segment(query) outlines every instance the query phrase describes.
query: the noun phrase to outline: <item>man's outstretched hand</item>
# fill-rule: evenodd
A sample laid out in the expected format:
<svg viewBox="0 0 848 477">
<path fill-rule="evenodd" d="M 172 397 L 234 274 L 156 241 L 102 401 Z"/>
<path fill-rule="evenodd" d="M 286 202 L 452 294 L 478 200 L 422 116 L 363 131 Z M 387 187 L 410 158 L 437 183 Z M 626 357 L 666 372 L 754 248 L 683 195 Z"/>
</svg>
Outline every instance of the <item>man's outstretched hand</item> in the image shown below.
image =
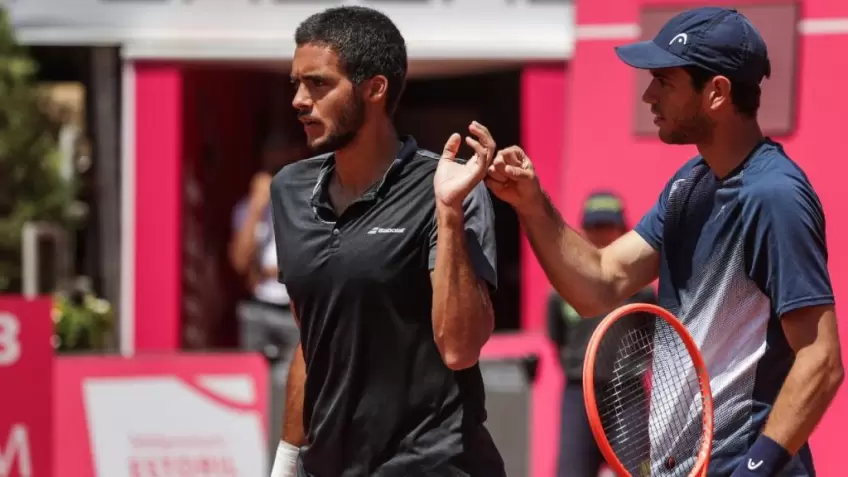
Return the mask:
<svg viewBox="0 0 848 477">
<path fill-rule="evenodd" d="M 460 146 L 460 135 L 456 133 L 452 134 L 446 143 L 434 177 L 434 191 L 438 206 L 445 206 L 456 209 L 461 209 L 464 200 L 475 186 L 486 177 L 487 171 L 493 160 L 496 148 L 495 142 L 487 128 L 475 121 L 469 127 L 469 131 L 476 139 L 469 136 L 465 138 L 466 143 L 476 152 L 465 164 L 456 161 L 456 155 Z"/>
</svg>

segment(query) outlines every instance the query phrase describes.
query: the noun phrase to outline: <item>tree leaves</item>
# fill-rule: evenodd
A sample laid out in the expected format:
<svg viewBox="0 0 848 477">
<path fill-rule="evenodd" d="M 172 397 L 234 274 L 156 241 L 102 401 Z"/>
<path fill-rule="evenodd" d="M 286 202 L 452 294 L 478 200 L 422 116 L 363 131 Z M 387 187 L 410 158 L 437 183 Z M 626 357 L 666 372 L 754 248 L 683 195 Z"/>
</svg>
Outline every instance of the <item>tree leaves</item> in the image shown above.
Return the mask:
<svg viewBox="0 0 848 477">
<path fill-rule="evenodd" d="M 61 177 L 59 167 L 58 133 L 61 124 L 48 113 L 46 100 L 37 87 L 36 78 L 37 66 L 24 47 L 16 42 L 6 12 L 0 10 L 0 292 L 18 292 L 20 288 L 21 262 L 21 230 L 24 223 L 35 220 L 64 224 L 66 217 L 66 209 L 73 197 L 73 186 Z"/>
</svg>

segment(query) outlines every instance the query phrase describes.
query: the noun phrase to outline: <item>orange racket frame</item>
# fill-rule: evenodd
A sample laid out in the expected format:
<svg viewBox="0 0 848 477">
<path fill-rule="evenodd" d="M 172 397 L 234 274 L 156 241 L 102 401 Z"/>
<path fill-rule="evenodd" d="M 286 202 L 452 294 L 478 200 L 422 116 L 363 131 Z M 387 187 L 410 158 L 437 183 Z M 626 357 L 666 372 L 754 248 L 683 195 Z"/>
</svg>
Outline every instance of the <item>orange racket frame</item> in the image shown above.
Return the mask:
<svg viewBox="0 0 848 477">
<path fill-rule="evenodd" d="M 657 305 L 637 303 L 621 306 L 604 318 L 593 333 L 586 351 L 583 376 L 584 398 L 589 423 L 593 434 L 601 452 L 614 472 L 621 477 L 635 477 L 628 472 L 615 454 L 606 436 L 598 411 L 594 382 L 595 359 L 602 339 L 613 324 L 627 315 L 640 312 L 653 314 L 669 323 L 681 338 L 691 357 L 697 374 L 701 393 L 703 397 L 703 438 L 696 462 L 688 477 L 706 477 L 713 443 L 714 423 L 714 408 L 709 376 L 702 356 L 695 342 L 686 328 L 671 312 Z"/>
</svg>

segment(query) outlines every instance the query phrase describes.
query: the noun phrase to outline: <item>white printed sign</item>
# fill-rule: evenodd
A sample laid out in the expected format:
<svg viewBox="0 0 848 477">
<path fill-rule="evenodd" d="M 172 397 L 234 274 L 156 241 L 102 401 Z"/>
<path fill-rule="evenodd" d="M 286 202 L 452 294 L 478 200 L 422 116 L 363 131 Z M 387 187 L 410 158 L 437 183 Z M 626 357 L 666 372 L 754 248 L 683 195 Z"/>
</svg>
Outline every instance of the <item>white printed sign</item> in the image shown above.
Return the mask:
<svg viewBox="0 0 848 477">
<path fill-rule="evenodd" d="M 261 414 L 250 409 L 255 403 L 257 396 L 250 376 L 236 376 L 203 379 L 191 384 L 177 377 L 86 378 L 83 383 L 83 394 L 91 444 L 95 474 L 99 477 L 251 477 L 267 475 L 267 446 Z"/>
</svg>

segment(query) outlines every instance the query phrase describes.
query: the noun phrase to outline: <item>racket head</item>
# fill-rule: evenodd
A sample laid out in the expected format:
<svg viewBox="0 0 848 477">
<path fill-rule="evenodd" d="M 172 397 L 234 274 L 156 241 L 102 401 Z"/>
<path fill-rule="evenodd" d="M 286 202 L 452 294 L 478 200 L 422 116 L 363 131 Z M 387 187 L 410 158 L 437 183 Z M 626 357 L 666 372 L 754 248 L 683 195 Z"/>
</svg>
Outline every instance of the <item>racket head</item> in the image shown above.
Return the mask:
<svg viewBox="0 0 848 477">
<path fill-rule="evenodd" d="M 706 477 L 712 448 L 714 427 L 714 409 L 709 376 L 705 363 L 696 343 L 684 325 L 671 312 L 657 305 L 641 303 L 633 303 L 618 308 L 606 316 L 596 328 L 588 344 L 584 364 L 583 380 L 585 405 L 590 427 L 600 450 L 609 465 L 616 474 L 622 477 L 639 477 L 650 474 L 650 469 L 644 470 L 638 475 L 633 475 L 620 460 L 608 438 L 600 410 L 601 398 L 597 393 L 596 372 L 596 363 L 599 351 L 614 327 L 635 314 L 643 314 L 652 315 L 664 325 L 675 332 L 687 351 L 697 377 L 697 384 L 702 404 L 702 429 L 695 462 L 686 477 Z"/>
</svg>

